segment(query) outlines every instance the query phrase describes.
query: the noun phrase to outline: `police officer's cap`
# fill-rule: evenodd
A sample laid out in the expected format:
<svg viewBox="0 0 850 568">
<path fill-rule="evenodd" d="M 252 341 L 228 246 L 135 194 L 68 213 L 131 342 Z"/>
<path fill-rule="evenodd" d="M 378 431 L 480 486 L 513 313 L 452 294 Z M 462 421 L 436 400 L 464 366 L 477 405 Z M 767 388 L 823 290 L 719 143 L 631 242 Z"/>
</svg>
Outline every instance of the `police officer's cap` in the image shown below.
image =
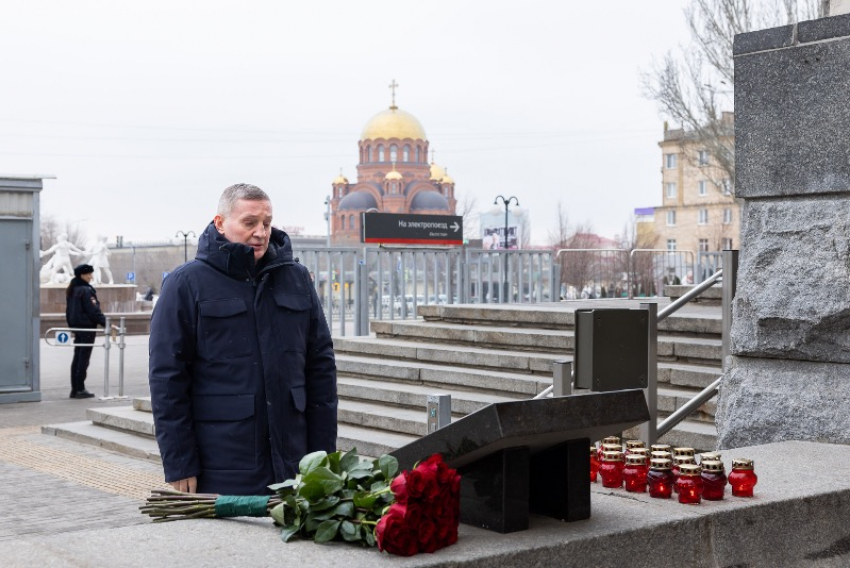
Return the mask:
<svg viewBox="0 0 850 568">
<path fill-rule="evenodd" d="M 94 272 L 94 268 L 88 264 L 80 264 L 74 268 L 74 274 L 76 277 L 80 277 L 85 274 L 89 274 Z"/>
</svg>

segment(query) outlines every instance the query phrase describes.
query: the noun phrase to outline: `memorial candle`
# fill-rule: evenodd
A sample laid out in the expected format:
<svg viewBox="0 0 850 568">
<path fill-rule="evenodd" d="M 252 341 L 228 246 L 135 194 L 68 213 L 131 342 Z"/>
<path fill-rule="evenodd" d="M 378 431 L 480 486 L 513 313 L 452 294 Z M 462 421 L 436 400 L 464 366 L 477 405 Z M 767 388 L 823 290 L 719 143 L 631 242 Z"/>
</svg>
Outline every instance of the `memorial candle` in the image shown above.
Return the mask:
<svg viewBox="0 0 850 568">
<path fill-rule="evenodd" d="M 594 483 L 597 482 L 598 473 L 600 465 L 600 461 L 598 457 L 597 448 L 591 444 L 590 449 L 590 481 Z"/>
<path fill-rule="evenodd" d="M 701 475 L 703 484 L 702 497 L 707 500 L 716 501 L 723 499 L 727 482 L 727 477 L 724 471 L 724 467 L 722 462 L 717 460 L 703 460 L 700 465 L 702 469 Z"/>
<path fill-rule="evenodd" d="M 732 486 L 732 495 L 739 497 L 753 497 L 753 487 L 757 484 L 758 478 L 754 471 L 754 461 L 749 459 L 738 458 L 733 460 L 732 469 L 728 477 L 729 484 Z"/>
<path fill-rule="evenodd" d="M 623 474 L 626 492 L 646 492 L 647 488 L 647 483 L 648 469 L 644 456 L 637 454 L 629 454 L 626 458 Z"/>
<path fill-rule="evenodd" d="M 679 502 L 685 504 L 701 504 L 702 486 L 701 469 L 699 465 L 693 464 L 681 464 L 679 472 L 679 477 L 675 484 L 678 495 Z"/>
<path fill-rule="evenodd" d="M 656 458 L 651 460 L 650 467 L 647 477 L 650 497 L 657 498 L 670 498 L 674 481 L 671 469 L 671 460 L 664 458 Z"/>
<path fill-rule="evenodd" d="M 612 451 L 607 451 L 603 453 L 603 460 L 600 466 L 599 474 L 602 478 L 603 487 L 610 488 L 620 488 L 623 484 L 623 469 L 624 465 L 622 452 Z"/>
</svg>

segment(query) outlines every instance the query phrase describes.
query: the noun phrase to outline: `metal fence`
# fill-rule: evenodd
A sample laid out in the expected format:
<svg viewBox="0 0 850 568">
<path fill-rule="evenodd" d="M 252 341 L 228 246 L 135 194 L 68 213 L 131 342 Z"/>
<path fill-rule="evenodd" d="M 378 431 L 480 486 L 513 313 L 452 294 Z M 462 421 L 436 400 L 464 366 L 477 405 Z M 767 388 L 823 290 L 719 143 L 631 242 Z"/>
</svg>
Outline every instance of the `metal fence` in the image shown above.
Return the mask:
<svg viewBox="0 0 850 568">
<path fill-rule="evenodd" d="M 350 334 L 360 335 L 368 333 L 368 319 L 410 319 L 416 317 L 418 305 L 473 303 L 537 303 L 558 300 L 559 267 L 553 261 L 553 251 L 521 250 L 499 251 L 463 248 L 457 249 L 415 247 L 315 248 L 296 248 L 293 253 L 310 272 L 333 334 L 343 336 Z"/>
</svg>

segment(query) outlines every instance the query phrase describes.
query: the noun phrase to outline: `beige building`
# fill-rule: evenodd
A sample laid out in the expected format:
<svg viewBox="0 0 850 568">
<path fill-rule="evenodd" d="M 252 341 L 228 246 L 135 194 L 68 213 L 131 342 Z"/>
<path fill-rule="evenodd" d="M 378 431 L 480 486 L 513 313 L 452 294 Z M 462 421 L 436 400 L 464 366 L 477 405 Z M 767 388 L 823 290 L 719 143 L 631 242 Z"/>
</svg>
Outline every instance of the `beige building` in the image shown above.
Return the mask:
<svg viewBox="0 0 850 568">
<path fill-rule="evenodd" d="M 665 123 L 664 139 L 659 143 L 662 153 L 662 206 L 654 208 L 654 227 L 657 238 L 657 247 L 672 251 L 692 251 L 695 258 L 699 252 L 713 252 L 740 247 L 740 229 L 741 207 L 739 202 L 733 195 L 732 184 L 728 175 L 717 163 L 693 133 L 678 129 L 668 129 Z M 723 113 L 723 123 L 728 125 L 730 141 L 733 137 L 733 113 Z"/>
</svg>

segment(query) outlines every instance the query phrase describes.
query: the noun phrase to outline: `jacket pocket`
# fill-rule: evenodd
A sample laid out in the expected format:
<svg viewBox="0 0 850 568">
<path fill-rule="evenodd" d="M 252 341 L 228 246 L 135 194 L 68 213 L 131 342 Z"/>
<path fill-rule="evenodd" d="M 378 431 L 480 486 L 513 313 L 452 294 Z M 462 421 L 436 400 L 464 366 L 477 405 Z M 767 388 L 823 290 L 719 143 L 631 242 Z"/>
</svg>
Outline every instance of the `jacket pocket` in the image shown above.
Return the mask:
<svg viewBox="0 0 850 568">
<path fill-rule="evenodd" d="M 255 395 L 198 395 L 193 399 L 193 412 L 197 443 L 203 469 L 226 470 L 250 470 L 256 467 L 256 446 Z"/>
<path fill-rule="evenodd" d="M 240 298 L 206 301 L 199 302 L 199 335 L 203 357 L 211 360 L 224 359 L 246 356 L 252 353 L 251 331 L 252 327 L 245 301 Z"/>
<path fill-rule="evenodd" d="M 310 296 L 306 294 L 299 294 L 285 293 L 276 291 L 274 297 L 278 313 L 279 336 L 283 350 L 288 351 L 297 351 L 302 352 L 306 351 L 306 344 L 309 332 L 312 302 Z"/>
<path fill-rule="evenodd" d="M 298 386 L 291 389 L 292 402 L 296 410 L 303 413 L 306 408 L 306 394 L 304 386 Z"/>
</svg>

